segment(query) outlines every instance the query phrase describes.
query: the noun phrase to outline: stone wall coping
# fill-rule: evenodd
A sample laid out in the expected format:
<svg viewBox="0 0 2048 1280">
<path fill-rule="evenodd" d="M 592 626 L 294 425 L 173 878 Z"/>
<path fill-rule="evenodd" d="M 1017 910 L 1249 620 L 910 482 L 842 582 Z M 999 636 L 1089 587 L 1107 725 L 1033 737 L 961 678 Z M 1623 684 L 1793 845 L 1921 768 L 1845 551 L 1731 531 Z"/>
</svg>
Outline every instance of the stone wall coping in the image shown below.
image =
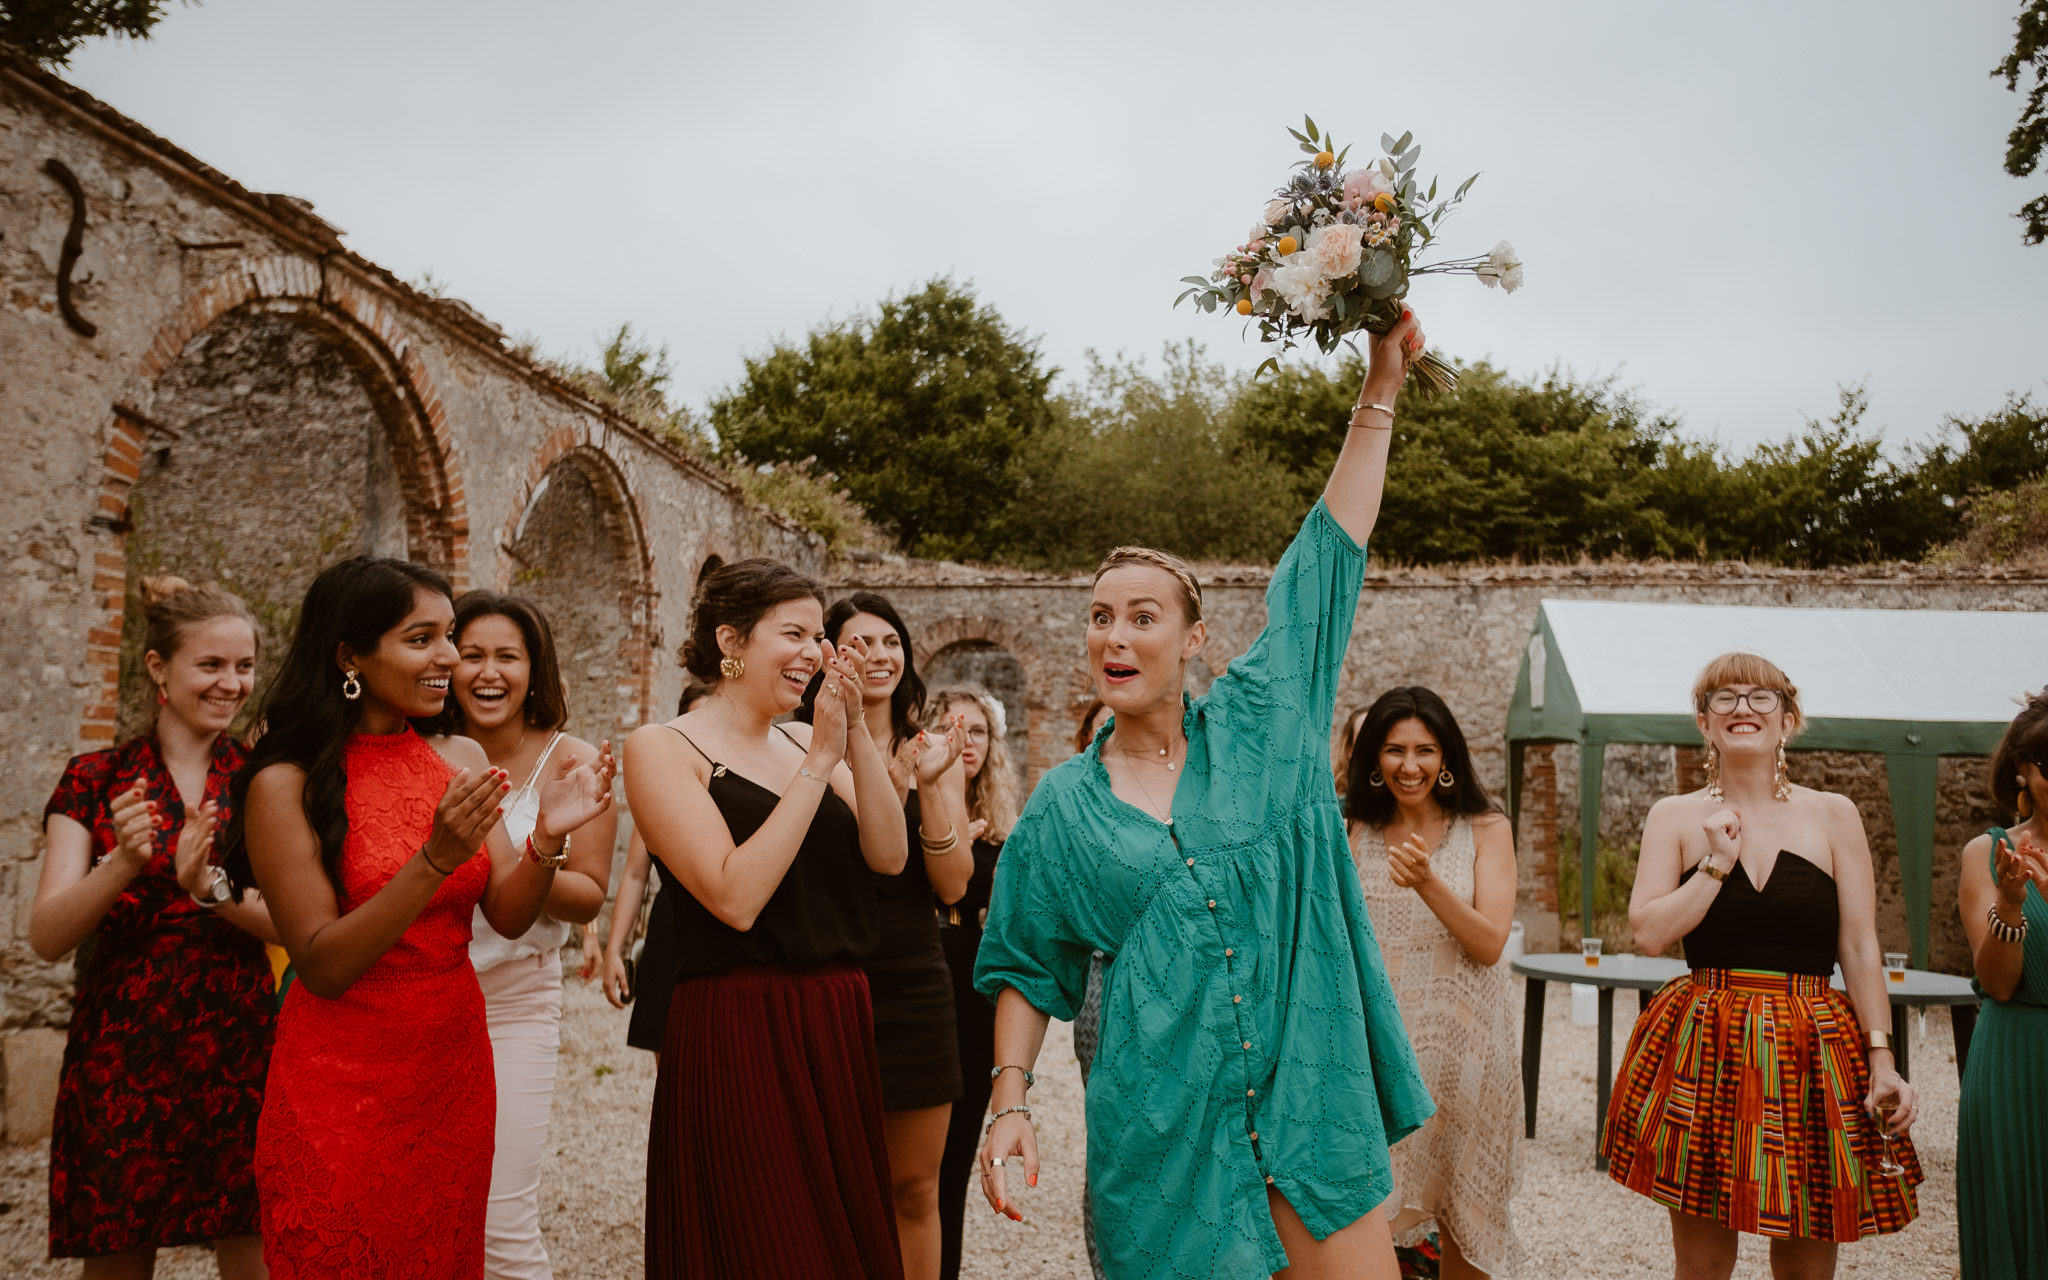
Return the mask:
<svg viewBox="0 0 2048 1280">
<path fill-rule="evenodd" d="M 1903 561 L 1820 569 L 1754 565 L 1744 562 L 1618 561 L 1578 565 L 1508 564 L 1367 569 L 1365 589 L 1398 587 L 1545 586 L 1577 587 L 1665 585 L 1680 586 L 1918 586 L 1952 584 L 2048 585 L 2048 572 L 1995 566 L 1947 567 Z M 1090 586 L 1093 575 L 1049 573 L 913 559 L 876 568 L 841 560 L 827 577 L 832 588 L 876 590 L 945 587 L 1045 588 L 1066 589 Z M 1194 569 L 1203 587 L 1264 586 L 1271 581 L 1271 566 L 1197 563 Z"/>
<path fill-rule="evenodd" d="M 144 161 L 197 188 L 202 194 L 331 267 L 347 271 L 360 285 L 387 294 L 550 396 L 623 432 L 685 472 L 727 494 L 780 527 L 818 542 L 818 535 L 799 522 L 758 502 L 731 478 L 665 442 L 614 409 L 594 401 L 538 363 L 507 348 L 504 331 L 466 301 L 431 297 L 342 244 L 338 230 L 312 212 L 311 202 L 299 197 L 254 192 L 83 90 L 53 74 L 5 44 L 0 44 L 0 77 L 65 112 Z"/>
</svg>

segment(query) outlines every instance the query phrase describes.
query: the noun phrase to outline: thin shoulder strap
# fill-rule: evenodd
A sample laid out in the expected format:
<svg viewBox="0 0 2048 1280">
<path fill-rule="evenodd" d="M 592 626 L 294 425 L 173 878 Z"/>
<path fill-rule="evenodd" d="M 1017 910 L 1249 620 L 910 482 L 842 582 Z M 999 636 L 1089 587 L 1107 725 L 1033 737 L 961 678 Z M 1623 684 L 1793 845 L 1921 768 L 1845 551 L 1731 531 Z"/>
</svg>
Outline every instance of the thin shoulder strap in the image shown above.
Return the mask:
<svg viewBox="0 0 2048 1280">
<path fill-rule="evenodd" d="M 724 771 L 725 767 L 709 755 L 684 732 L 672 725 L 665 723 L 661 726 L 675 732 L 702 757 L 713 766 L 715 774 Z"/>
<path fill-rule="evenodd" d="M 791 735 L 783 725 L 777 724 L 775 727 L 788 739 L 801 750 L 809 750 L 805 746 Z"/>
<path fill-rule="evenodd" d="M 521 789 L 522 793 L 532 790 L 539 778 L 543 775 L 543 771 L 553 752 L 566 735 L 562 730 L 556 730 Z"/>
</svg>

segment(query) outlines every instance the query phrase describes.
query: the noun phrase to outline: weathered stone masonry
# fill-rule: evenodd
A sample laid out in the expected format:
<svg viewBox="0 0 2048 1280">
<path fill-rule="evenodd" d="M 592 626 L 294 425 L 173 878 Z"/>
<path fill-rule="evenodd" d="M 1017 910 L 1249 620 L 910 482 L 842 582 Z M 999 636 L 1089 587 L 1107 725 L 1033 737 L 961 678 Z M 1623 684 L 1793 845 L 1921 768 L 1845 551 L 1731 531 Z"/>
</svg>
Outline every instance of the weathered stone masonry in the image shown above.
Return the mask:
<svg viewBox="0 0 2048 1280">
<path fill-rule="evenodd" d="M 460 302 L 427 298 L 351 252 L 303 200 L 252 192 L 63 82 L 0 52 L 0 421 L 6 445 L 0 532 L 7 568 L 0 627 L 0 1012 L 12 1137 L 28 1136 L 67 1016 L 71 965 L 39 962 L 25 943 L 41 848 L 41 807 L 68 755 L 108 743 L 138 719 L 133 688 L 123 715 L 125 601 L 138 573 L 165 570 L 221 579 L 250 599 L 275 647 L 313 571 L 355 551 L 404 555 L 443 570 L 458 584 L 520 589 L 541 599 L 555 619 L 581 734 L 615 737 L 676 697 L 682 678 L 671 657 L 698 569 L 708 556 L 774 555 L 818 571 L 824 554 L 814 535 L 745 501 L 726 478 L 683 457 L 510 352 L 500 331 Z M 48 161 L 75 174 L 84 194 L 83 252 L 71 270 L 71 300 L 90 337 L 64 317 L 58 280 L 74 202 Z"/>
</svg>

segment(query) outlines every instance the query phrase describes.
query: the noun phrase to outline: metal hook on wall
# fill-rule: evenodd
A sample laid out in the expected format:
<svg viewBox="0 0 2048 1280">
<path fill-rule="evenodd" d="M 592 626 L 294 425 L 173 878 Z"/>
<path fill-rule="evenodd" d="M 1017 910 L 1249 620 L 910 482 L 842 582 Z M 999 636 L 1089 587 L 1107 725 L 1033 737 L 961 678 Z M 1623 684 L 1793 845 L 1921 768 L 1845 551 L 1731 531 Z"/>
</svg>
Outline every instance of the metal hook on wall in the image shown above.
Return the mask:
<svg viewBox="0 0 2048 1280">
<path fill-rule="evenodd" d="M 45 171 L 64 187 L 73 202 L 68 230 L 62 245 L 57 275 L 57 293 L 60 311 L 67 324 L 83 336 L 90 338 L 96 336 L 97 326 L 80 315 L 72 299 L 72 272 L 82 252 L 86 215 L 85 193 L 79 180 L 64 163 L 54 157 L 46 160 Z"/>
</svg>

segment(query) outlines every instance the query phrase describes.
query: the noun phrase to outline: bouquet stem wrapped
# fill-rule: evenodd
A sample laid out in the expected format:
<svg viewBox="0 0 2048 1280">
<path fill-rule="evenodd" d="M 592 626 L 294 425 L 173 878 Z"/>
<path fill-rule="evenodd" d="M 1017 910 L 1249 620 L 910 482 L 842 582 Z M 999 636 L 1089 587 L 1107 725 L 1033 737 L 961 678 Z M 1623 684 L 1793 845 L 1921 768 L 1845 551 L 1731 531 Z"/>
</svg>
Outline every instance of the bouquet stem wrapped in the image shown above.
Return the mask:
<svg viewBox="0 0 2048 1280">
<path fill-rule="evenodd" d="M 1349 148 L 1340 148 L 1307 117 L 1304 131 L 1288 130 L 1309 158 L 1297 164 L 1287 183 L 1275 192 L 1244 244 L 1218 260 L 1211 276 L 1188 276 L 1176 305 L 1191 298 L 1207 313 L 1222 308 L 1257 321 L 1262 341 L 1282 343 L 1282 352 L 1308 340 L 1327 354 L 1360 330 L 1382 336 L 1399 321 L 1412 278 L 1428 274 L 1466 274 L 1512 293 L 1523 283 L 1523 266 L 1505 240 L 1484 255 L 1419 264 L 1416 258 L 1435 242 L 1440 224 L 1476 181 L 1476 173 L 1440 201 L 1435 178 L 1424 192 L 1414 171 L 1421 153 L 1410 134 L 1382 137 L 1383 156 L 1374 164 L 1351 171 L 1343 169 Z M 1432 352 L 1425 352 L 1410 365 L 1419 391 L 1426 396 L 1440 395 L 1456 386 L 1456 369 Z M 1259 373 L 1278 365 L 1277 354 L 1260 365 Z"/>
</svg>

